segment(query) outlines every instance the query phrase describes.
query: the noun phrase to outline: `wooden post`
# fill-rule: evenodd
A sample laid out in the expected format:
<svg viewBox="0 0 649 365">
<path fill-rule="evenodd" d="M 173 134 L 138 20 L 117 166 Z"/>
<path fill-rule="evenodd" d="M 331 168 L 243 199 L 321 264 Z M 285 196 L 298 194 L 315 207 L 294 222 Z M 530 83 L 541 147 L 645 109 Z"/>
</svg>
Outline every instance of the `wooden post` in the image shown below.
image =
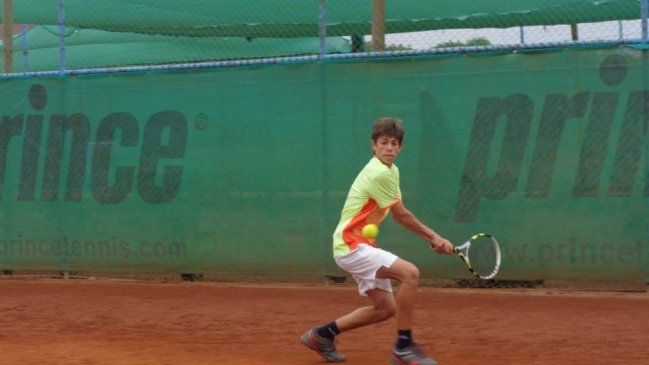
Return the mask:
<svg viewBox="0 0 649 365">
<path fill-rule="evenodd" d="M 12 5 L 13 0 L 3 0 L 3 64 L 5 73 L 11 73 L 13 64 L 13 3 Z"/>
<path fill-rule="evenodd" d="M 577 24 L 572 24 L 570 25 L 571 29 L 571 35 L 572 41 L 578 41 L 579 37 L 578 36 L 578 28 Z"/>
<path fill-rule="evenodd" d="M 372 0 L 372 51 L 383 51 L 385 48 L 385 0 Z"/>
</svg>

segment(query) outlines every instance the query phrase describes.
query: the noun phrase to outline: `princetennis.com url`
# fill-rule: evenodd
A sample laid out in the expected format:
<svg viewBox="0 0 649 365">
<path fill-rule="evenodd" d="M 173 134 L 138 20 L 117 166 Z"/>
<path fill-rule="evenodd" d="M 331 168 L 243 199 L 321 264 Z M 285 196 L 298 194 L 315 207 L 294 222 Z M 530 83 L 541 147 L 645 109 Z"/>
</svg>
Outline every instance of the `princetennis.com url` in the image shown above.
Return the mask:
<svg viewBox="0 0 649 365">
<path fill-rule="evenodd" d="M 0 257 L 40 257 L 44 258 L 53 257 L 62 258 L 60 257 L 99 259 L 126 259 L 134 257 L 142 259 L 181 259 L 187 257 L 187 250 L 185 242 L 146 241 L 110 240 L 70 239 L 66 238 L 60 239 L 30 239 L 19 237 L 15 239 L 0 239 Z"/>
</svg>

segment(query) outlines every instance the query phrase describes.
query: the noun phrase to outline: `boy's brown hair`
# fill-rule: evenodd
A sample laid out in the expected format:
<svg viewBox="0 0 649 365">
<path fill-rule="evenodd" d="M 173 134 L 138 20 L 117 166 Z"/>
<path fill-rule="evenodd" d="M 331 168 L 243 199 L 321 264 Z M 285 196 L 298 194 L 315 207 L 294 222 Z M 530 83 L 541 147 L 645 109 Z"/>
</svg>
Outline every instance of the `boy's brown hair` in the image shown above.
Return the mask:
<svg viewBox="0 0 649 365">
<path fill-rule="evenodd" d="M 402 121 L 398 119 L 390 117 L 383 117 L 376 120 L 372 128 L 372 132 L 371 137 L 373 141 L 377 141 L 380 136 L 386 135 L 392 137 L 397 138 L 400 144 L 402 144 L 404 135 L 404 129 Z"/>
</svg>

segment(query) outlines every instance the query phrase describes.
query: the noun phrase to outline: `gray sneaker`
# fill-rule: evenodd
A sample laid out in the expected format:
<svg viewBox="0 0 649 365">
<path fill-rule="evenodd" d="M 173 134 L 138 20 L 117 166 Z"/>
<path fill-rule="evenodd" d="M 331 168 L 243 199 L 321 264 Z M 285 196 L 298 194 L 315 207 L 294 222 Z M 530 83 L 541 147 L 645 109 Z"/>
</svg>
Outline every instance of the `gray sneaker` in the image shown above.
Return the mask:
<svg viewBox="0 0 649 365">
<path fill-rule="evenodd" d="M 343 362 L 347 359 L 345 356 L 337 352 L 335 345 L 333 341 L 327 338 L 320 336 L 314 328 L 305 332 L 300 338 L 301 342 L 306 346 L 320 355 L 329 362 Z"/>
<path fill-rule="evenodd" d="M 426 355 L 420 347 L 414 343 L 409 346 L 403 349 L 393 348 L 392 352 L 389 358 L 390 362 L 394 365 L 437 365 L 437 362 L 433 359 Z"/>
</svg>

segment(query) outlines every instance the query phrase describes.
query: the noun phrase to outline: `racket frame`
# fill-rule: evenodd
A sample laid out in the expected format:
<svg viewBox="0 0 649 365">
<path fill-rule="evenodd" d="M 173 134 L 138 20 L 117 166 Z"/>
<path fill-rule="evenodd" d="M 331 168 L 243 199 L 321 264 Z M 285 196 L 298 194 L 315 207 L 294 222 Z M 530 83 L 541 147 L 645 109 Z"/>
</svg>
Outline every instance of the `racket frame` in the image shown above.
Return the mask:
<svg viewBox="0 0 649 365">
<path fill-rule="evenodd" d="M 493 279 L 497 274 L 499 270 L 501 262 L 501 254 L 500 247 L 496 239 L 491 235 L 484 233 L 479 233 L 474 235 L 467 241 L 461 245 L 453 248 L 453 252 L 461 259 L 471 274 L 480 279 L 485 280 Z M 490 238 L 491 243 L 494 247 L 496 255 L 496 261 L 492 271 L 487 275 L 481 275 L 477 273 L 471 264 L 469 257 L 469 251 L 471 246 L 477 239 L 483 237 Z"/>
</svg>

